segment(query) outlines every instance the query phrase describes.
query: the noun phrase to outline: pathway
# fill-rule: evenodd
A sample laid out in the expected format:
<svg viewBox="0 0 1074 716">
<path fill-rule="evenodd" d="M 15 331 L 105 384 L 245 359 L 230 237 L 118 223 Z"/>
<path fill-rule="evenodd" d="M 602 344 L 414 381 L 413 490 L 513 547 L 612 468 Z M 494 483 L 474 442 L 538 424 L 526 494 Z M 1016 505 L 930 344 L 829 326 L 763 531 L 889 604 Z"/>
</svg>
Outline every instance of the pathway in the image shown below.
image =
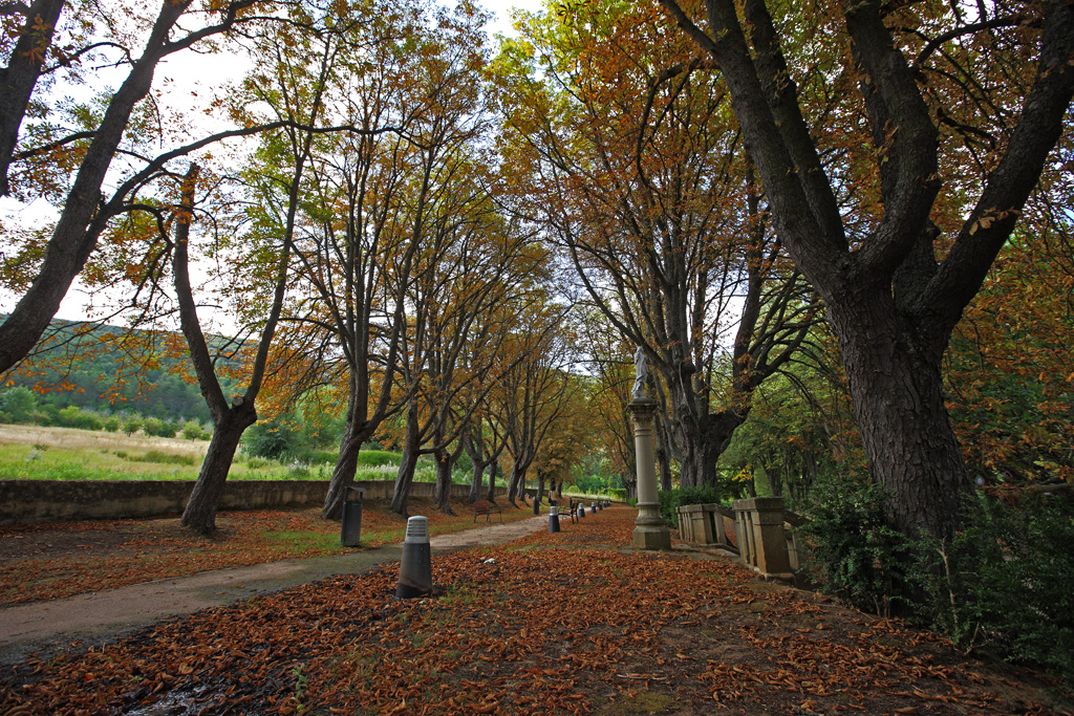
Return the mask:
<svg viewBox="0 0 1074 716">
<path fill-rule="evenodd" d="M 185 577 L 160 580 L 58 600 L 21 605 L 0 609 L 0 664 L 16 663 L 33 651 L 55 651 L 73 640 L 104 641 L 166 619 L 276 591 L 341 574 L 361 574 L 381 564 L 400 559 L 401 545 L 391 545 L 346 555 L 274 562 L 237 568 L 208 571 Z M 547 517 L 542 516 L 510 523 L 486 525 L 474 529 L 433 537 L 430 541 L 434 555 L 479 546 L 501 544 L 533 532 L 547 524 Z"/>
</svg>

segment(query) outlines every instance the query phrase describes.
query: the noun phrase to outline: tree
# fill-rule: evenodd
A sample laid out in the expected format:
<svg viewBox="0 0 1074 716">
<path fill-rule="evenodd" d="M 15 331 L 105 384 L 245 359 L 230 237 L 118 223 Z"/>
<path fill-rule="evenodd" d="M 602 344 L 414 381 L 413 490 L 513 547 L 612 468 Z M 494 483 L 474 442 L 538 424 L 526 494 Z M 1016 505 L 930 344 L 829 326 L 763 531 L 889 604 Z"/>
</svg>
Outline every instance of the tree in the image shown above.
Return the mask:
<svg viewBox="0 0 1074 716">
<path fill-rule="evenodd" d="M 852 50 L 833 72 L 805 74 L 806 60 L 793 52 L 803 45 L 836 47 L 815 37 L 809 44 L 782 30 L 764 0 L 745 0 L 742 18 L 731 0 L 712 0 L 705 5 L 707 28 L 703 28 L 674 0 L 660 0 L 671 17 L 717 65 L 730 92 L 735 115 L 764 186 L 779 234 L 794 260 L 823 299 L 839 343 L 859 426 L 873 476 L 889 494 L 890 520 L 901 530 L 947 537 L 956 525 L 960 496 L 968 485 L 965 466 L 945 408 L 940 366 L 952 332 L 1010 234 L 1059 137 L 1074 88 L 1074 8 L 1063 2 L 1044 2 L 1009 12 L 1006 7 L 887 5 L 871 0 L 850 4 L 826 18 L 786 17 L 802 32 L 840 33 Z M 825 92 L 839 91 L 839 116 L 857 112 L 868 118 L 868 142 L 842 142 L 845 151 L 825 153 L 832 136 L 808 126 L 809 101 L 818 85 Z M 838 195 L 846 190 L 841 177 L 866 177 L 854 222 L 840 214 Z M 984 158 L 974 169 L 981 189 L 962 179 L 967 155 Z M 992 118 L 968 115 L 966 107 L 1012 107 Z M 945 175 L 953 176 L 948 197 L 941 194 Z M 940 136 L 959 140 L 947 142 L 941 155 Z"/>
<path fill-rule="evenodd" d="M 101 197 L 102 186 L 136 108 L 150 91 L 156 66 L 163 58 L 231 30 L 240 16 L 258 4 L 257 0 L 239 0 L 222 4 L 207 13 L 213 18 L 195 30 L 180 29 L 179 21 L 191 7 L 191 0 L 165 0 L 149 26 L 143 52 L 137 57 L 116 38 L 115 45 L 125 52 L 121 63 L 130 61 L 130 72 L 109 99 L 100 120 L 85 130 L 26 149 L 18 155 L 30 161 L 65 149 L 70 152 L 66 163 L 78 165 L 68 191 L 63 192 L 63 209 L 24 292 L 0 328 L 0 372 L 10 368 L 31 350 L 44 332 L 75 277 L 79 274 L 111 219 L 128 210 L 129 194 L 174 154 L 168 153 L 148 162 L 146 168 L 121 183 L 108 200 Z M 38 66 L 16 67 L 21 58 L 14 56 L 5 72 L 7 99 L 0 120 L 0 134 L 17 132 L 29 102 L 40 67 L 40 50 L 50 45 L 44 35 L 22 34 L 37 44 L 29 53 Z M 1 153 L 9 170 L 13 156 Z M 37 23 L 37 16 L 27 21 Z"/>
<path fill-rule="evenodd" d="M 17 144 L 20 127 L 52 44 L 55 28 L 65 4 L 64 0 L 35 0 L 29 7 L 23 6 L 22 27 L 10 51 L 7 67 L 0 69 L 0 196 L 9 194 L 8 171 Z"/>
<path fill-rule="evenodd" d="M 592 3 L 559 20 L 552 12 L 527 24 L 525 40 L 506 45 L 499 64 L 508 126 L 529 169 L 525 191 L 532 192 L 531 208 L 570 257 L 589 299 L 633 346 L 642 346 L 660 379 L 658 386 L 669 420 L 661 423 L 663 477 L 670 479 L 670 451 L 678 458 L 683 485 L 716 484 L 716 460 L 748 413 L 752 393 L 764 379 L 781 368 L 804 338 L 814 312 L 806 285 L 781 256 L 779 242 L 764 219 L 763 202 L 726 109 L 725 92 L 690 54 L 688 44 L 664 41 L 655 8 Z M 725 362 L 729 334 L 734 343 Z"/>
<path fill-rule="evenodd" d="M 213 418 L 213 433 L 199 475 L 181 518 L 181 524 L 206 535 L 215 529 L 215 513 L 242 433 L 257 420 L 256 401 L 264 381 L 291 274 L 291 258 L 301 190 L 314 139 L 313 129 L 321 120 L 324 98 L 340 47 L 341 38 L 328 30 L 295 35 L 293 28 L 275 24 L 261 39 L 260 56 L 274 58 L 269 83 L 260 85 L 254 77 L 247 85 L 254 97 L 290 124 L 279 133 L 262 135 L 262 159 L 267 166 L 262 176 L 262 209 L 255 212 L 254 230 L 262 236 L 247 236 L 250 245 L 244 258 L 267 261 L 268 267 L 252 269 L 254 273 L 268 274 L 265 288 L 254 293 L 268 296 L 268 309 L 254 345 L 243 346 L 252 355 L 247 383 L 242 395 L 229 402 L 224 393 L 199 320 L 190 279 L 188 252 L 190 228 L 194 215 L 194 190 L 198 168 L 192 166 L 183 183 L 183 203 L 178 216 L 173 259 L 173 272 L 181 324 L 202 393 Z M 281 208 L 278 216 L 271 213 L 274 206 Z M 308 128 L 301 132 L 292 125 L 303 125 Z"/>
<path fill-rule="evenodd" d="M 545 440 L 558 423 L 570 399 L 572 386 L 568 369 L 571 354 L 567 335 L 560 326 L 565 314 L 562 307 L 549 303 L 531 305 L 524 315 L 518 331 L 505 342 L 507 367 L 502 373 L 491 399 L 494 428 L 504 436 L 512 463 L 512 470 L 508 485 L 507 500 L 513 505 L 524 486 L 527 472 L 538 456 Z"/>
</svg>

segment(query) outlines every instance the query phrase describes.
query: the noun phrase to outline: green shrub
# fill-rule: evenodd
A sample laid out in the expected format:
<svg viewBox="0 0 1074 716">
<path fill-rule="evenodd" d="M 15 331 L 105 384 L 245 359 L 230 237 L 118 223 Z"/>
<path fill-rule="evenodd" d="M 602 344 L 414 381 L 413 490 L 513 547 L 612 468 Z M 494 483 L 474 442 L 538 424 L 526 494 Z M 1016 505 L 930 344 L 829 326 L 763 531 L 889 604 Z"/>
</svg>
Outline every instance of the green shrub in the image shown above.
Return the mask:
<svg viewBox="0 0 1074 716">
<path fill-rule="evenodd" d="M 965 648 L 986 648 L 1008 660 L 1044 665 L 1074 682 L 1074 536 L 1074 500 L 1050 496 L 1028 499 L 1013 507 L 980 494 L 968 504 L 963 516 L 963 527 L 948 547 L 932 542 L 923 571 L 932 577 L 929 583 L 933 624 Z"/>
<path fill-rule="evenodd" d="M 122 427 L 123 432 L 128 436 L 132 435 L 142 429 L 143 423 L 142 419 L 136 416 L 132 416 L 124 419 Z"/>
<path fill-rule="evenodd" d="M 890 527 L 885 519 L 883 490 L 870 482 L 853 479 L 828 478 L 817 482 L 811 491 L 807 510 L 809 522 L 801 529 L 809 547 L 808 569 L 821 581 L 824 590 L 841 598 L 860 609 L 882 615 L 905 612 L 914 606 L 914 595 L 920 593 L 922 588 L 919 564 L 920 544 Z"/>
<path fill-rule="evenodd" d="M 24 423 L 32 421 L 34 414 L 38 407 L 37 395 L 27 387 L 17 386 L 4 391 L 3 395 L 0 399 L 0 406 L 10 422 L 19 423 Z"/>
<path fill-rule="evenodd" d="M 400 461 L 401 457 L 398 453 L 382 450 L 366 449 L 362 449 L 359 453 L 358 463 L 360 466 L 375 467 L 387 465 L 398 465 Z"/>
<path fill-rule="evenodd" d="M 121 425 L 119 418 L 115 416 L 109 416 L 103 420 L 102 425 L 103 429 L 108 432 L 118 432 Z"/>
<path fill-rule="evenodd" d="M 660 490 L 659 494 L 660 512 L 665 522 L 672 527 L 678 527 L 677 514 L 677 509 L 680 505 L 719 503 L 719 495 L 716 488 L 709 486 L 689 487 L 674 488 L 669 491 Z"/>
<path fill-rule="evenodd" d="M 274 420 L 263 423 L 259 422 L 247 429 L 243 437 L 244 450 L 251 456 L 281 460 L 293 455 L 298 445 L 298 436 L 285 424 L 280 421 Z"/>
<path fill-rule="evenodd" d="M 202 426 L 199 422 L 191 420 L 186 422 L 182 427 L 181 432 L 183 438 L 190 440 L 208 440 L 212 435 L 206 430 Z"/>
<path fill-rule="evenodd" d="M 173 438 L 178 431 L 178 427 L 175 423 L 158 419 L 159 418 L 149 417 L 144 420 L 142 424 L 142 428 L 147 435 L 168 438 Z"/>
<path fill-rule="evenodd" d="M 71 405 L 63 408 L 59 410 L 56 422 L 59 426 L 90 430 L 100 430 L 102 427 L 102 419 L 95 414 L 85 411 L 78 407 Z"/>
</svg>

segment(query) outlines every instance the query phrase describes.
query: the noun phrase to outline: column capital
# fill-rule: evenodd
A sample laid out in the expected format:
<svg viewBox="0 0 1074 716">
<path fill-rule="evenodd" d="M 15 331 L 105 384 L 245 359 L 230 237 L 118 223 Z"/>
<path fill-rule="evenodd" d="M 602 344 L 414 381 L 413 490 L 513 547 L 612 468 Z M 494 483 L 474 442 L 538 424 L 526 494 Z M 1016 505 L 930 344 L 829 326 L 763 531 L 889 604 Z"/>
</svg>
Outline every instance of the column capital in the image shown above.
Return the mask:
<svg viewBox="0 0 1074 716">
<path fill-rule="evenodd" d="M 659 402 L 651 398 L 646 397 L 642 398 L 634 398 L 627 404 L 627 408 L 635 418 L 646 418 L 654 416 L 659 406 Z"/>
</svg>

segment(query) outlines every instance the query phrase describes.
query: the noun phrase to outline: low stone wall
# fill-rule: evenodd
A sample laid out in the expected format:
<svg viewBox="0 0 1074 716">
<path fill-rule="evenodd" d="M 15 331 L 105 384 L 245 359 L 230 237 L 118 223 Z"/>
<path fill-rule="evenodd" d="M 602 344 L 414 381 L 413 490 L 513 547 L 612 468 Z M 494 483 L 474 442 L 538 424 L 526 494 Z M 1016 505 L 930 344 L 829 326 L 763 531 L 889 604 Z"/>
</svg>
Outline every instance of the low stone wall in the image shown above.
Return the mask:
<svg viewBox="0 0 1074 716">
<path fill-rule="evenodd" d="M 0 523 L 29 522 L 56 520 L 110 519 L 179 516 L 194 486 L 194 481 L 60 481 L 0 480 Z M 225 484 L 220 509 L 225 510 L 306 507 L 322 505 L 327 492 L 328 481 L 230 481 Z M 364 490 L 365 500 L 386 500 L 391 498 L 393 481 L 359 481 L 354 484 Z M 413 483 L 410 497 L 432 499 L 434 491 L 433 483 Z M 452 499 L 465 499 L 469 493 L 469 486 L 452 485 Z"/>
</svg>

